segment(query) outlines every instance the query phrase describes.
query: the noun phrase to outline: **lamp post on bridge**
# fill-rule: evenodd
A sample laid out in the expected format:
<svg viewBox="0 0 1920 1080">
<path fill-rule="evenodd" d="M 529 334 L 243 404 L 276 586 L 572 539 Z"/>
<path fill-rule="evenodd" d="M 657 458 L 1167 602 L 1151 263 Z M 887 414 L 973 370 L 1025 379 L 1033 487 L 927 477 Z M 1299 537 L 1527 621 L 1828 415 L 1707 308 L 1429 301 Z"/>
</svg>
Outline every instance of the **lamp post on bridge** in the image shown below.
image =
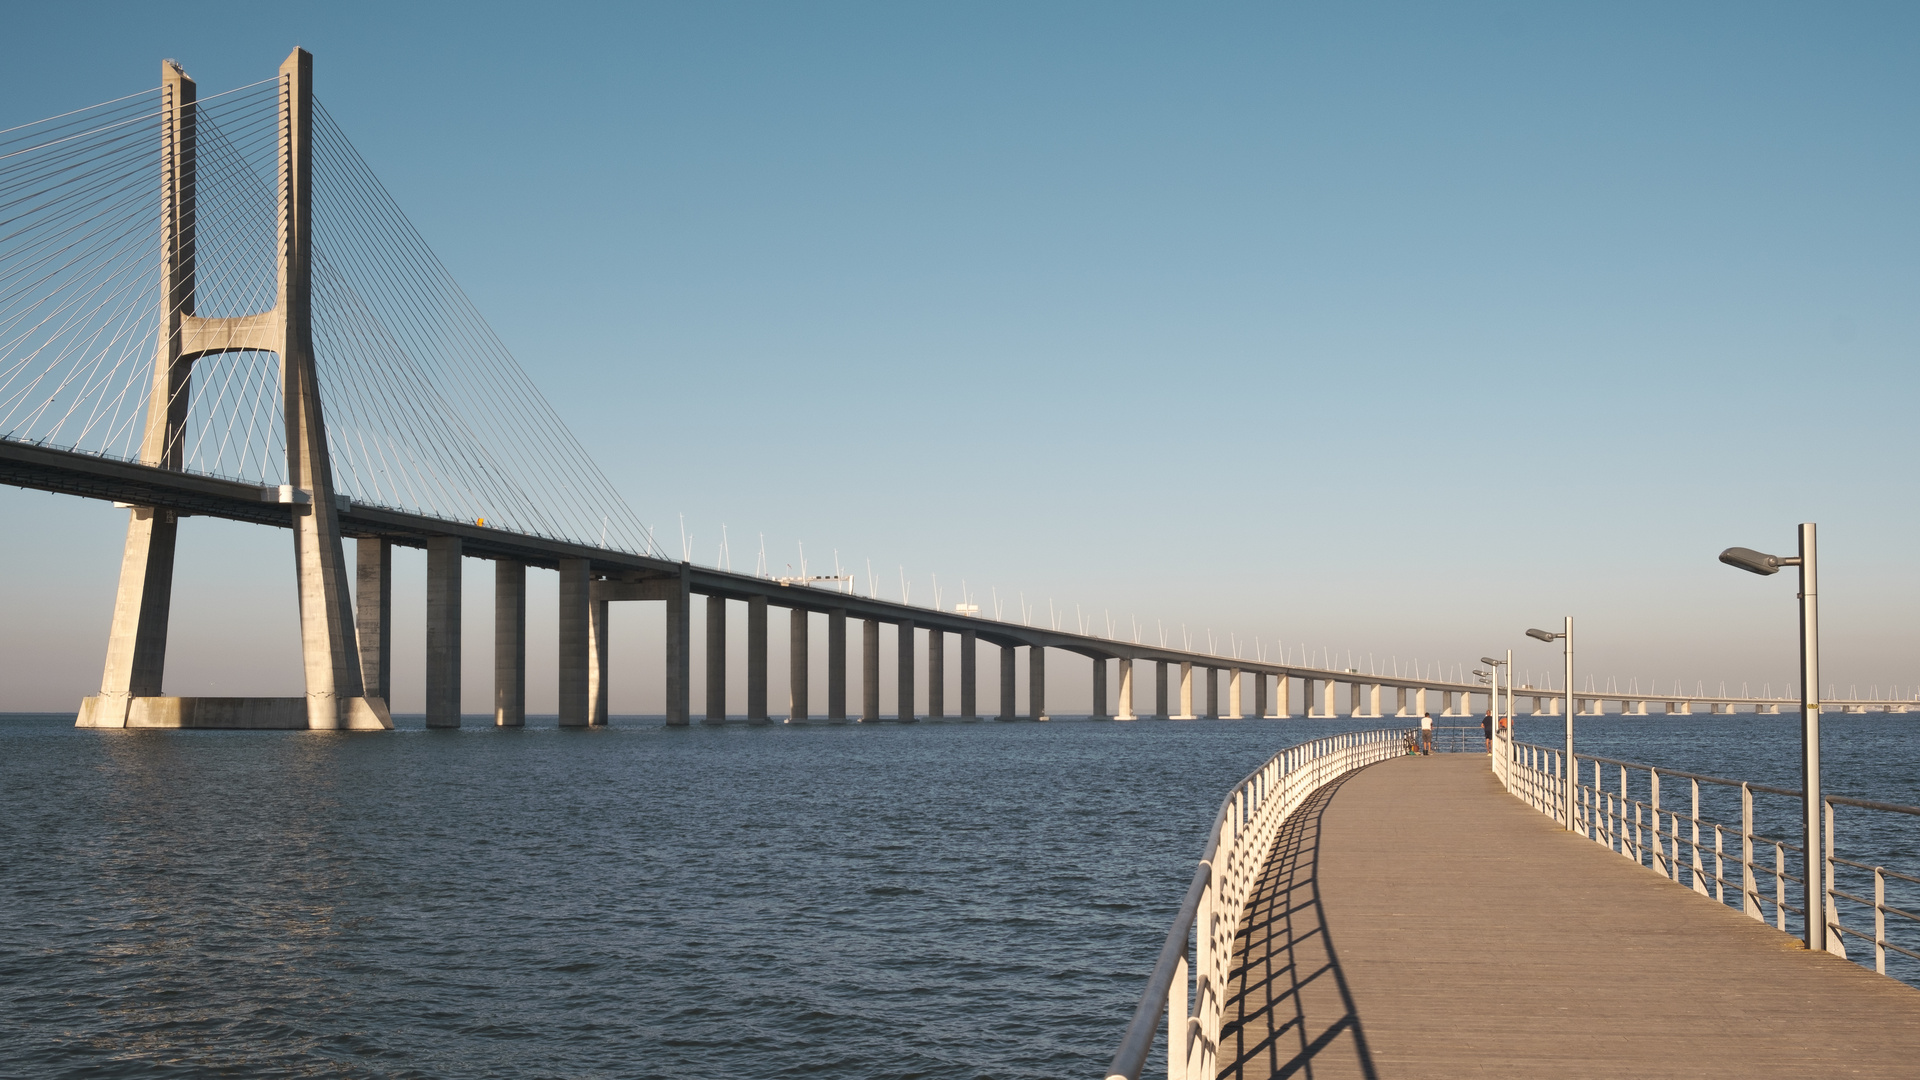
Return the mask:
<svg viewBox="0 0 1920 1080">
<path fill-rule="evenodd" d="M 1799 557 L 1779 557 L 1740 547 L 1728 548 L 1719 555 L 1720 562 L 1763 576 L 1775 574 L 1784 566 L 1798 566 L 1800 571 L 1800 614 L 1803 801 L 1803 849 L 1807 858 L 1802 885 L 1806 916 L 1805 941 L 1808 950 L 1828 950 L 1826 896 L 1821 884 L 1829 854 L 1824 848 L 1821 818 L 1823 807 L 1820 776 L 1817 601 L 1816 584 L 1816 524 L 1803 522 L 1799 527 Z"/>
<path fill-rule="evenodd" d="M 1482 662 L 1490 666 L 1491 671 L 1486 673 L 1491 681 L 1488 715 L 1492 722 L 1492 731 L 1496 738 L 1502 730 L 1511 731 L 1512 717 L 1512 709 L 1510 692 L 1505 709 L 1505 728 L 1502 727 L 1503 712 L 1500 696 L 1500 672 L 1503 665 L 1507 666 L 1507 683 L 1510 691 L 1512 685 L 1511 655 L 1509 650 L 1508 659 L 1504 661 L 1491 657 L 1481 657 Z"/>
<path fill-rule="evenodd" d="M 1565 616 L 1563 632 L 1557 634 L 1538 629 L 1530 629 L 1526 632 L 1528 636 L 1544 642 L 1563 640 L 1565 710 L 1565 804 L 1566 808 L 1565 827 L 1570 831 L 1574 830 L 1573 809 L 1579 774 L 1574 764 L 1573 631 L 1571 616 Z"/>
<path fill-rule="evenodd" d="M 1473 673 L 1481 683 L 1489 686 L 1488 716 L 1492 723 L 1492 729 L 1497 739 L 1500 729 L 1499 672 L 1498 662 L 1483 657 L 1483 661 L 1493 666 L 1491 672 L 1474 669 Z M 1470 712 L 1470 694 L 1468 699 L 1465 711 Z M 1499 765 L 1497 758 L 1492 764 Z"/>
</svg>

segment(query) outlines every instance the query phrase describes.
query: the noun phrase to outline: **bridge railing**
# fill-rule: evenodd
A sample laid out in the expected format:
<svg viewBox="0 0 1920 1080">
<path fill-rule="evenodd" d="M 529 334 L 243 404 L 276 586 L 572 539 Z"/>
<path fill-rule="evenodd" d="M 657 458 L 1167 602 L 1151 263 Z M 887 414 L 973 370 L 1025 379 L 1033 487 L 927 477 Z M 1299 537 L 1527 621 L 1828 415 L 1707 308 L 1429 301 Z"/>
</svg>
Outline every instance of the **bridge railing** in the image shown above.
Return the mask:
<svg viewBox="0 0 1920 1080">
<path fill-rule="evenodd" d="M 1333 735 L 1282 750 L 1236 785 L 1223 802 L 1202 851 L 1202 856 L 1131 1022 L 1108 1069 L 1108 1080 L 1138 1080 L 1153 1047 L 1164 1015 L 1169 1080 L 1211 1080 L 1214 1073 L 1226 987 L 1239 922 L 1282 824 L 1317 788 L 1355 769 L 1408 752 L 1404 729 L 1381 729 Z"/>
<path fill-rule="evenodd" d="M 1801 791 L 1576 753 L 1573 831 L 1679 884 L 1786 932 L 1805 922 L 1805 909 L 1789 902 L 1790 884 L 1805 882 L 1805 847 L 1756 828 L 1756 810 L 1779 823 L 1778 833 L 1794 831 Z M 1833 796 L 1823 797 L 1825 857 L 1821 882 L 1827 900 L 1829 952 L 1864 963 L 1869 950 L 1874 970 L 1920 986 L 1920 874 L 1887 869 L 1878 856 L 1908 850 L 1920 819 L 1920 807 Z M 1564 753 L 1553 747 L 1514 742 L 1505 778 L 1509 790 L 1549 818 L 1566 822 Z M 1849 808 L 1850 829 L 1837 830 L 1837 807 Z M 1855 858 L 1838 855 L 1837 838 L 1850 842 Z"/>
</svg>

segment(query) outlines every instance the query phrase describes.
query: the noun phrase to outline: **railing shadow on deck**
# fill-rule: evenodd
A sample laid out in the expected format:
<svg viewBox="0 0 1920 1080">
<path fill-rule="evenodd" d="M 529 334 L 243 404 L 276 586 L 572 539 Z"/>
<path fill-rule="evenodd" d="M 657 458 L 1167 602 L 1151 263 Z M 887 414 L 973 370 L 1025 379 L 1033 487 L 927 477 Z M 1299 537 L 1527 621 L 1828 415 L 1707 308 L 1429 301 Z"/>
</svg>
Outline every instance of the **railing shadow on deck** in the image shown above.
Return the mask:
<svg viewBox="0 0 1920 1080">
<path fill-rule="evenodd" d="M 1240 962 L 1230 975 L 1219 1047 L 1218 1077 L 1248 1080 L 1332 1072 L 1375 1078 L 1377 1074 L 1366 1036 L 1328 927 L 1319 892 L 1319 840 L 1322 819 L 1333 795 L 1354 773 L 1320 787 L 1282 826 L 1243 920 L 1233 954 Z"/>
</svg>

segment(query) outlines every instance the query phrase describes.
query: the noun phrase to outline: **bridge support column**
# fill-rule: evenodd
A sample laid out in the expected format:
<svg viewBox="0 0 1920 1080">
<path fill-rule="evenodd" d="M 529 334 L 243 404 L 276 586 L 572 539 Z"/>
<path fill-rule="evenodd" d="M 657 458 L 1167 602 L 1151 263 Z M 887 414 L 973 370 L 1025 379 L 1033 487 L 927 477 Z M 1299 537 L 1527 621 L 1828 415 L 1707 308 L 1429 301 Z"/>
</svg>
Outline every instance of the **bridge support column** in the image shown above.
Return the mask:
<svg viewBox="0 0 1920 1080">
<path fill-rule="evenodd" d="M 879 720 L 880 697 L 879 684 L 879 620 L 869 618 L 863 620 L 863 646 L 862 661 L 863 694 L 861 722 L 875 722 Z"/>
<path fill-rule="evenodd" d="M 1031 718 L 1036 721 L 1045 721 L 1050 719 L 1045 709 L 1045 646 L 1033 645 L 1029 647 L 1029 699 Z"/>
<path fill-rule="evenodd" d="M 1169 719 L 1168 665 L 1166 661 L 1155 661 L 1155 706 L 1154 717 L 1158 719 Z"/>
<path fill-rule="evenodd" d="M 897 626 L 897 704 L 898 718 L 902 723 L 916 720 L 917 687 L 915 623 L 903 620 Z"/>
<path fill-rule="evenodd" d="M 1107 659 L 1103 657 L 1095 657 L 1092 662 L 1091 668 L 1092 682 L 1092 705 L 1090 719 L 1105 719 L 1111 716 L 1108 706 L 1107 667 Z"/>
<path fill-rule="evenodd" d="M 457 537 L 430 537 L 427 544 L 426 695 L 426 727 L 431 728 L 459 728 L 461 719 L 461 639 L 462 619 L 461 540 Z"/>
<path fill-rule="evenodd" d="M 961 656 L 960 664 L 961 718 L 970 721 L 978 719 L 977 704 L 976 633 L 972 630 L 965 630 L 960 634 Z"/>
<path fill-rule="evenodd" d="M 1016 647 L 1004 644 L 1001 648 L 1000 663 L 1000 711 L 998 717 L 1001 721 L 1012 721 L 1016 719 Z"/>
<path fill-rule="evenodd" d="M 665 638 L 664 647 L 666 700 L 665 708 L 667 726 L 685 726 L 691 724 L 691 612 L 690 565 L 682 563 L 678 580 L 668 582 L 665 609 Z"/>
<path fill-rule="evenodd" d="M 809 718 L 809 621 L 809 612 L 797 607 L 790 609 L 790 639 L 789 680 L 790 694 L 787 723 L 805 723 Z"/>
<path fill-rule="evenodd" d="M 1116 720 L 1131 721 L 1135 719 L 1133 697 L 1134 660 L 1130 657 L 1119 657 L 1117 661 L 1118 687 L 1118 702 Z"/>
<path fill-rule="evenodd" d="M 1196 719 L 1194 712 L 1193 667 L 1191 661 L 1181 661 L 1179 668 L 1179 701 L 1180 711 L 1173 719 Z"/>
<path fill-rule="evenodd" d="M 928 648 L 927 668 L 928 672 L 927 701 L 927 717 L 937 720 L 945 718 L 945 701 L 944 696 L 946 644 L 944 631 L 936 627 L 930 627 L 927 634 Z"/>
<path fill-rule="evenodd" d="M 1353 682 L 1349 684 L 1349 701 L 1348 716 L 1353 717 L 1361 717 L 1365 715 L 1363 700 L 1364 685 L 1358 682 Z"/>
<path fill-rule="evenodd" d="M 726 598 L 720 595 L 714 594 L 706 596 L 705 724 L 722 724 L 726 717 L 727 617 Z"/>
<path fill-rule="evenodd" d="M 1425 715 L 1428 711 L 1427 702 L 1428 689 L 1424 688 L 1416 688 L 1414 695 L 1415 703 L 1413 709 L 1413 713 L 1416 717 Z"/>
<path fill-rule="evenodd" d="M 563 559 L 559 561 L 558 668 L 558 722 L 560 727 L 586 727 L 589 719 L 590 576 L 588 559 Z"/>
<path fill-rule="evenodd" d="M 1242 671 L 1237 668 L 1230 668 L 1228 675 L 1228 710 L 1227 719 L 1242 719 Z"/>
<path fill-rule="evenodd" d="M 1291 719 L 1290 687 L 1291 677 L 1284 672 L 1276 675 L 1275 686 L 1275 699 L 1273 717 L 1281 719 Z"/>
<path fill-rule="evenodd" d="M 1216 719 L 1220 718 L 1219 699 L 1219 669 L 1208 666 L 1203 668 L 1204 674 L 1206 707 L 1205 718 Z"/>
<path fill-rule="evenodd" d="M 1368 691 L 1368 711 L 1366 715 L 1370 718 L 1381 718 L 1381 685 L 1377 684 L 1369 684 Z"/>
<path fill-rule="evenodd" d="M 1303 693 L 1306 709 L 1305 716 L 1309 719 L 1320 718 L 1319 707 L 1319 692 L 1320 680 L 1308 677 L 1302 677 Z"/>
<path fill-rule="evenodd" d="M 828 719 L 833 722 L 843 722 L 847 719 L 846 708 L 846 611 L 837 609 L 829 612 L 828 619 L 829 638 L 828 643 Z"/>
<path fill-rule="evenodd" d="M 1268 696 L 1267 687 L 1268 675 L 1263 672 L 1254 673 L 1253 682 L 1254 689 L 1253 702 L 1253 713 L 1256 718 L 1266 718 L 1268 713 L 1267 706 Z"/>
<path fill-rule="evenodd" d="M 765 597 L 753 597 L 748 600 L 748 720 L 750 724 L 764 724 L 769 722 L 767 697 L 768 691 L 768 620 L 767 601 Z"/>
<path fill-rule="evenodd" d="M 609 722 L 610 658 L 609 640 L 610 622 L 610 602 L 605 599 L 592 597 L 590 591 L 589 610 L 590 665 L 589 670 L 589 727 L 607 726 Z"/>
<path fill-rule="evenodd" d="M 1408 689 L 1403 686 L 1397 688 L 1397 697 L 1396 718 L 1404 718 L 1411 715 L 1408 710 Z"/>
<path fill-rule="evenodd" d="M 495 563 L 495 631 L 494 640 L 495 724 L 500 727 L 523 727 L 525 723 L 526 677 L 526 566 L 522 562 L 499 558 Z M 370 542 L 363 538 L 359 543 L 363 548 Z"/>
<path fill-rule="evenodd" d="M 388 702 L 391 696 L 391 543 L 380 538 L 362 537 L 356 540 L 356 632 L 360 654 L 363 689 L 367 695 Z"/>
<path fill-rule="evenodd" d="M 1326 718 L 1333 718 L 1337 716 L 1337 682 L 1329 680 L 1324 683 L 1324 691 L 1323 714 Z"/>
</svg>

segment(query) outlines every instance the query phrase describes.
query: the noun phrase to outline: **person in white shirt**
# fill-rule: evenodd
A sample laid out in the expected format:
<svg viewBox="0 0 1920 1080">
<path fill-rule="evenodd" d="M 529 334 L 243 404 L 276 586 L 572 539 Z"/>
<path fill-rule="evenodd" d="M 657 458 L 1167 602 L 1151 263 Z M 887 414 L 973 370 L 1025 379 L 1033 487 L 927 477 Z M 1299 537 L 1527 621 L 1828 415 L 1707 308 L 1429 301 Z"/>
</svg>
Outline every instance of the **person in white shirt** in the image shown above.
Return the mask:
<svg viewBox="0 0 1920 1080">
<path fill-rule="evenodd" d="M 1433 740 L 1433 719 L 1431 713 L 1427 713 L 1422 716 L 1420 727 L 1421 751 L 1423 756 L 1431 756 Z"/>
</svg>

